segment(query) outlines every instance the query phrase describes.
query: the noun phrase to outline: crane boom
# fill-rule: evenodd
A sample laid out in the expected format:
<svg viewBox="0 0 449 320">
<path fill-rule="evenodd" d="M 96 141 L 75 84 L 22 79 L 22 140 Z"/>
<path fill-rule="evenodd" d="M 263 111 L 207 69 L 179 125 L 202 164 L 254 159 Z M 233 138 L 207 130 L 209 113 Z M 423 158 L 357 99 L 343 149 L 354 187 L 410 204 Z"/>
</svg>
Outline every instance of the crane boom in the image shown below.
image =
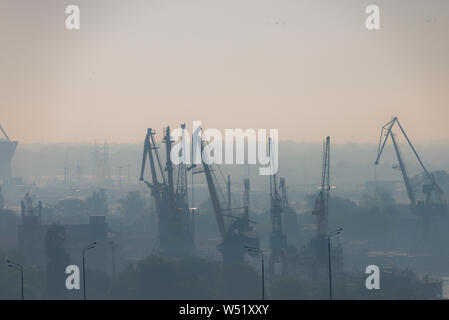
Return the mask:
<svg viewBox="0 0 449 320">
<path fill-rule="evenodd" d="M 440 197 L 444 192 L 439 186 L 436 182 L 433 175 L 427 170 L 418 154 L 413 145 L 409 139 L 405 131 L 397 118 L 396 117 L 396 121 L 408 143 L 410 147 L 415 155 L 423 170 L 426 175 L 430 181 L 433 189 L 436 195 L 441 202 L 442 200 Z"/>
<path fill-rule="evenodd" d="M 203 168 L 201 172 L 205 173 L 206 180 L 214 213 L 222 242 L 217 246 L 222 255 L 224 265 L 233 265 L 243 263 L 244 256 L 247 251 L 245 246 L 255 247 L 259 247 L 259 241 L 258 237 L 250 236 L 247 233 L 253 229 L 249 226 L 248 211 L 244 212 L 242 216 L 234 216 L 230 214 L 224 214 L 223 209 L 218 196 L 217 190 L 221 192 L 220 186 L 215 184 L 215 176 L 208 162 L 204 158 L 204 154 L 203 151 L 201 156 Z M 232 222 L 225 224 L 224 216 L 233 218 Z M 202 152 L 204 148 L 204 141 L 201 145 Z M 240 209 L 248 210 L 246 205 L 246 207 Z M 228 193 L 230 195 L 230 189 Z"/>
<path fill-rule="evenodd" d="M 7 141 L 11 142 L 11 141 L 7 134 L 1 125 L 0 124 L 0 129 L 7 140 Z"/>
<path fill-rule="evenodd" d="M 398 144 L 397 143 L 393 133 L 390 130 L 390 133 L 393 144 L 397 157 L 397 158 L 399 165 L 401 171 L 408 196 L 412 206 L 414 207 L 416 206 L 416 202 L 415 195 L 408 176 L 405 165 L 402 159 Z"/>
<path fill-rule="evenodd" d="M 323 238 L 327 235 L 328 217 L 328 208 L 330 185 L 330 137 L 328 136 L 323 144 L 323 150 L 322 171 L 320 191 L 315 201 L 315 206 L 313 212 L 316 217 L 317 222 L 316 224 L 317 238 Z"/>
<path fill-rule="evenodd" d="M 208 187 L 210 195 L 214 213 L 217 223 L 221 238 L 224 239 L 226 234 L 226 229 L 221 206 L 219 200 L 218 196 L 213 179 L 211 170 L 209 165 L 202 160 L 203 166 Z"/>
<path fill-rule="evenodd" d="M 157 177 L 152 149 L 156 148 L 152 143 L 153 139 L 152 138 L 153 132 L 151 128 L 148 128 L 146 136 L 144 142 L 144 148 L 142 161 L 141 168 L 141 173 L 139 181 L 143 181 L 150 187 L 151 191 L 156 203 L 156 207 L 160 210 L 162 205 L 162 201 L 160 191 L 160 184 Z M 144 175 L 146 163 L 147 156 L 149 158 L 151 170 L 151 175 L 152 179 L 151 183 L 144 180 Z"/>
</svg>

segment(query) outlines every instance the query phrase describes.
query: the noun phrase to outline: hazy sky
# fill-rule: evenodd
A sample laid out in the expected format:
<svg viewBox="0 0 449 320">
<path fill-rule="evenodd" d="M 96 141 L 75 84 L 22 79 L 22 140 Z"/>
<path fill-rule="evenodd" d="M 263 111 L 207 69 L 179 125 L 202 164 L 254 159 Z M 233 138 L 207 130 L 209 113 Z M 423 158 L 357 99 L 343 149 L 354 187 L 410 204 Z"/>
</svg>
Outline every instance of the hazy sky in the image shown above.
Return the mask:
<svg viewBox="0 0 449 320">
<path fill-rule="evenodd" d="M 316 0 L 138 0 L 96 0 L 50 1 L 0 0 L 0 121 L 11 137 L 23 143 L 38 142 L 87 142 L 106 139 L 111 142 L 142 142 L 148 126 L 160 130 L 165 125 L 178 126 L 182 121 L 191 127 L 192 120 L 201 120 L 205 128 L 279 128 L 280 138 L 311 142 L 321 140 L 331 134 L 333 142 L 372 142 L 377 141 L 380 127 L 396 114 L 414 141 L 449 139 L 447 124 L 449 101 L 449 1 Z M 65 6 L 76 3 L 81 8 L 81 31 L 65 30 Z M 381 9 L 381 31 L 368 31 L 365 27 L 365 6 L 376 3 Z"/>
</svg>

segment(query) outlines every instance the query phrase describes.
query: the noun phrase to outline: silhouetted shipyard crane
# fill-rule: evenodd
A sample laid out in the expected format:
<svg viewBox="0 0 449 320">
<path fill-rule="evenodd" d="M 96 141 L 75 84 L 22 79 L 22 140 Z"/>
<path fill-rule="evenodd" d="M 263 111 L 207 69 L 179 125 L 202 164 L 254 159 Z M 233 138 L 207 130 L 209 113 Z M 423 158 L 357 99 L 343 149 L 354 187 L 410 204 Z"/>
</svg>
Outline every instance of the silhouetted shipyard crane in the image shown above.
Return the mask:
<svg viewBox="0 0 449 320">
<path fill-rule="evenodd" d="M 330 183 L 330 137 L 328 136 L 325 141 L 323 145 L 322 175 L 321 180 L 320 191 L 316 199 L 313 214 L 316 215 L 316 234 L 318 239 L 323 239 L 327 236 L 328 220 L 328 213 L 329 193 L 331 188 Z"/>
<path fill-rule="evenodd" d="M 279 183 L 279 187 L 281 191 L 282 197 L 282 214 L 283 232 L 288 239 L 290 244 L 294 244 L 298 245 L 300 241 L 301 236 L 300 225 L 299 227 L 298 217 L 295 210 L 291 206 L 290 208 L 288 197 L 286 182 L 284 177 L 281 177 Z"/>
<path fill-rule="evenodd" d="M 312 274 L 320 278 L 328 272 L 328 255 L 329 251 L 327 237 L 328 239 L 328 220 L 329 202 L 330 190 L 334 187 L 330 185 L 330 138 L 328 135 L 323 144 L 323 149 L 322 170 L 320 190 L 316 199 L 314 209 L 312 213 L 316 216 L 316 237 L 311 241 L 312 255 L 313 259 L 312 268 Z M 342 265 L 342 252 L 341 247 L 337 247 L 332 250 L 335 257 L 333 264 Z"/>
<path fill-rule="evenodd" d="M 282 225 L 283 199 L 278 189 L 277 176 L 275 172 L 274 174 L 270 175 L 270 206 L 272 230 L 270 237 L 270 247 L 271 251 L 269 269 L 271 274 L 278 273 L 285 274 L 287 271 L 286 257 L 287 241 L 286 236 L 283 232 Z M 272 154 L 271 139 L 270 138 L 269 143 L 270 157 Z"/>
<path fill-rule="evenodd" d="M 253 229 L 249 224 L 254 222 L 250 220 L 246 208 L 243 215 L 235 215 L 231 214 L 231 211 L 239 208 L 235 208 L 223 209 L 222 204 L 217 193 L 219 192 L 223 195 L 220 188 L 211 165 L 204 161 L 204 156 L 202 156 L 202 164 L 203 170 L 197 168 L 196 173 L 204 172 L 212 204 L 213 210 L 216 220 L 221 238 L 221 242 L 218 247 L 223 259 L 223 265 L 228 266 L 243 263 L 243 258 L 247 250 L 244 246 L 255 247 L 259 247 L 259 241 L 258 237 L 250 236 L 248 233 Z M 204 147 L 204 141 L 202 144 L 202 151 Z M 227 184 L 230 188 L 230 183 Z"/>
<path fill-rule="evenodd" d="M 391 137 L 395 151 L 399 167 L 401 171 L 403 179 L 410 202 L 412 214 L 413 213 L 420 215 L 445 215 L 447 212 L 447 206 L 446 202 L 442 197 L 443 191 L 437 183 L 433 175 L 427 170 L 414 147 L 396 116 L 393 119 L 382 127 L 379 142 L 377 157 L 375 161 L 375 165 L 378 165 L 382 152 L 389 137 Z M 424 173 L 427 183 L 422 185 L 422 191 L 425 195 L 425 200 L 416 200 L 416 191 L 412 185 L 408 175 L 404 161 L 400 152 L 398 143 L 392 130 L 395 124 L 397 124 L 417 159 Z M 436 202 L 431 202 L 432 195 L 436 197 Z"/>
<path fill-rule="evenodd" d="M 192 254 L 194 250 L 193 235 L 191 224 L 190 214 L 187 201 L 186 172 L 185 164 L 181 164 L 178 169 L 177 186 L 175 192 L 174 181 L 174 170 L 170 155 L 172 147 L 172 143 L 169 126 L 165 130 L 164 140 L 166 152 L 166 162 L 165 171 L 162 167 L 160 159 L 154 139 L 155 132 L 149 127 L 144 143 L 144 148 L 141 169 L 141 175 L 139 180 L 144 182 L 151 189 L 151 194 L 155 202 L 158 218 L 159 253 L 170 256 L 183 256 Z M 147 156 L 149 160 L 151 175 L 151 182 L 145 181 L 144 176 Z"/>
</svg>

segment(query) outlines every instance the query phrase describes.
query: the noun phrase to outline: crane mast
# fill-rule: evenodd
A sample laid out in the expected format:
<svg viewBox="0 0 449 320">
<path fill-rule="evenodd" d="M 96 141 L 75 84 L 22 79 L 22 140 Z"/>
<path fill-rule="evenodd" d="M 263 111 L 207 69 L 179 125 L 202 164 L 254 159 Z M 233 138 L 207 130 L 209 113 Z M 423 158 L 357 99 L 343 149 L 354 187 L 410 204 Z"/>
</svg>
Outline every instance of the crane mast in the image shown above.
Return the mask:
<svg viewBox="0 0 449 320">
<path fill-rule="evenodd" d="M 221 206 L 213 179 L 211 169 L 209 165 L 203 161 L 203 166 L 207 184 L 212 204 L 220 235 L 223 240 L 226 235 L 226 229 Z"/>
<path fill-rule="evenodd" d="M 231 193 L 231 177 L 232 176 L 228 175 L 227 186 L 227 209 L 228 211 L 231 210 L 232 206 Z"/>
<path fill-rule="evenodd" d="M 155 200 L 156 206 L 159 212 L 162 208 L 161 187 L 158 180 L 153 153 L 154 149 L 156 152 L 157 147 L 152 144 L 153 138 L 152 140 L 153 131 L 150 127 L 147 131 L 147 134 L 144 141 L 144 148 L 141 167 L 141 174 L 139 180 L 143 182 L 151 189 L 151 193 Z M 152 180 L 153 181 L 149 182 L 144 179 L 144 174 L 146 163 L 147 156 L 149 158 L 151 173 Z"/>
<path fill-rule="evenodd" d="M 326 237 L 327 233 L 328 219 L 328 207 L 330 187 L 330 137 L 328 136 L 323 144 L 322 174 L 321 179 L 320 191 L 316 199 L 313 214 L 316 215 L 316 226 L 317 238 L 322 238 Z"/>
<path fill-rule="evenodd" d="M 404 162 L 403 162 L 399 147 L 396 141 L 394 134 L 391 133 L 391 131 L 390 131 L 391 137 L 393 144 L 397 157 L 398 163 L 401 171 L 408 196 L 412 207 L 416 207 L 416 202 L 415 195 L 410 182 Z"/>
<path fill-rule="evenodd" d="M 171 156 L 172 142 L 170 134 L 170 127 L 168 126 L 165 130 L 164 142 L 166 147 L 165 149 L 166 151 L 166 169 L 168 181 L 168 194 L 169 204 L 173 209 L 174 203 L 174 186 L 173 169 L 173 165 L 171 160 Z"/>
<path fill-rule="evenodd" d="M 281 191 L 282 197 L 282 206 L 283 208 L 287 208 L 289 207 L 288 196 L 285 182 L 285 178 L 283 177 L 280 178 L 280 183 L 279 183 Z"/>
<path fill-rule="evenodd" d="M 177 181 L 176 188 L 175 192 L 176 202 L 183 204 L 182 209 L 189 213 L 188 197 L 187 178 L 187 167 L 186 165 L 187 161 L 186 154 L 184 154 L 185 146 L 185 126 L 184 122 L 181 126 L 182 132 L 182 138 L 181 142 L 183 145 L 181 151 L 182 162 L 178 166 Z"/>
<path fill-rule="evenodd" d="M 270 205 L 271 211 L 272 233 L 275 234 L 282 234 L 282 199 L 279 193 L 277 183 L 277 178 L 276 174 L 270 175 Z"/>
<path fill-rule="evenodd" d="M 270 246 L 271 250 L 270 261 L 270 273 L 272 274 L 279 273 L 276 269 L 276 265 L 280 265 L 280 273 L 286 273 L 287 266 L 286 261 L 286 256 L 287 240 L 285 235 L 282 230 L 282 223 L 283 201 L 278 189 L 277 178 L 277 174 L 272 174 L 270 177 L 270 205 L 271 217 L 272 231 L 270 237 Z M 269 143 L 270 157 L 271 155 L 271 140 L 270 138 Z"/>
<path fill-rule="evenodd" d="M 244 198 L 243 200 L 244 212 L 247 219 L 249 218 L 249 214 L 250 196 L 250 181 L 247 177 L 243 182 L 244 186 Z"/>
</svg>

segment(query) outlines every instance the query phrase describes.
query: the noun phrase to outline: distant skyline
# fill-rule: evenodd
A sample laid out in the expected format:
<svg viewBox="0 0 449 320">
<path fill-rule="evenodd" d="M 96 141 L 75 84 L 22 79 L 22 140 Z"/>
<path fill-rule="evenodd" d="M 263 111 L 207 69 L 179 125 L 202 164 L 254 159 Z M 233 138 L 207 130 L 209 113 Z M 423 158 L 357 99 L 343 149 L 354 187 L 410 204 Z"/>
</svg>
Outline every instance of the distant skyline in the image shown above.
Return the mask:
<svg viewBox="0 0 449 320">
<path fill-rule="evenodd" d="M 381 126 L 397 115 L 413 142 L 449 141 L 448 119 L 449 113 L 449 0 L 346 1 L 324 0 L 307 1 L 263 0 L 121 1 L 117 0 L 75 1 L 81 10 L 81 31 L 65 30 L 65 7 L 74 1 L 49 1 L 1 0 L 0 5 L 0 122 L 10 137 L 22 144 L 32 143 L 77 142 L 141 143 L 149 126 L 160 132 L 165 125 L 177 127 L 184 121 L 189 129 L 193 120 L 201 120 L 205 128 L 275 128 L 279 129 L 279 139 L 303 142 L 320 142 L 329 134 L 334 143 L 377 143 Z M 368 31 L 365 27 L 365 7 L 375 2 L 381 9 L 381 31 Z"/>
</svg>

